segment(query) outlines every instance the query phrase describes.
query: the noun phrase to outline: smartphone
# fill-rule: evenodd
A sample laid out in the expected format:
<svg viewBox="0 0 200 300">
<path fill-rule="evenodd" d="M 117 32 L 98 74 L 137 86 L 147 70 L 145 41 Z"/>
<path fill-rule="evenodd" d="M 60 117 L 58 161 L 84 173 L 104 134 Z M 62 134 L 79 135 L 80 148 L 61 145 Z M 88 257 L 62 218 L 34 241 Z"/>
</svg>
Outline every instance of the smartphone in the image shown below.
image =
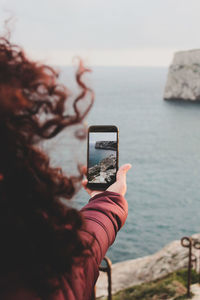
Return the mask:
<svg viewBox="0 0 200 300">
<path fill-rule="evenodd" d="M 87 187 L 93 190 L 105 190 L 112 184 L 116 181 L 116 175 L 118 168 L 118 127 L 111 125 L 103 126 L 99 126 L 90 126 L 88 130 L 87 158 L 87 176 L 88 182 Z"/>
</svg>

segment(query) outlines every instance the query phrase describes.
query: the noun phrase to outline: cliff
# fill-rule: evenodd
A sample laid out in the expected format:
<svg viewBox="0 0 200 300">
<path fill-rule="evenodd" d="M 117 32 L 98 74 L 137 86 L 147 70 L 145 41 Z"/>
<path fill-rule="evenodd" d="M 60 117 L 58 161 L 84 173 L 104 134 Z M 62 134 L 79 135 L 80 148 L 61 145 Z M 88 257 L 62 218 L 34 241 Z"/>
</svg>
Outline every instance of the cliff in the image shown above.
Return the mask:
<svg viewBox="0 0 200 300">
<path fill-rule="evenodd" d="M 88 178 L 92 183 L 107 182 L 107 183 L 111 182 L 115 179 L 116 169 L 116 157 L 112 154 L 107 157 L 103 159 L 97 164 L 89 168 L 88 173 Z"/>
<path fill-rule="evenodd" d="M 159 251 L 152 255 L 136 259 L 120 262 L 112 265 L 112 292 L 115 293 L 123 289 L 139 284 L 157 279 L 165 276 L 170 273 L 183 268 L 187 266 L 188 262 L 188 249 L 181 246 L 180 240 L 172 242 Z M 107 295 L 107 278 L 105 273 L 101 272 L 99 278 L 97 282 L 97 297 L 103 296 Z M 199 258 L 199 251 L 194 249 L 193 252 Z M 195 238 L 200 239 L 200 234 L 196 234 L 191 237 Z"/>
<path fill-rule="evenodd" d="M 115 141 L 96 141 L 95 146 L 96 149 L 100 149 L 111 150 L 117 150 L 117 142 Z"/>
<path fill-rule="evenodd" d="M 167 80 L 164 93 L 164 100 L 181 100 L 200 101 L 200 49 L 195 50 L 183 51 L 175 53 L 172 64 L 169 69 L 168 74 Z"/>
</svg>

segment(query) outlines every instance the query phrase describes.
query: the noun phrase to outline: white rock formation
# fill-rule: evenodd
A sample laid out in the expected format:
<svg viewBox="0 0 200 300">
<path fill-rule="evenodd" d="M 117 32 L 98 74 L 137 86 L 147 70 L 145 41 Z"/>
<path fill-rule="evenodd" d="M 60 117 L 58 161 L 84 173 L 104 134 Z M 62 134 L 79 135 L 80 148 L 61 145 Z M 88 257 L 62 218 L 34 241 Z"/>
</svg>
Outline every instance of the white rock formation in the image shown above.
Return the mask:
<svg viewBox="0 0 200 300">
<path fill-rule="evenodd" d="M 174 271 L 178 270 L 187 266 L 188 264 L 188 248 L 183 248 L 179 240 L 172 242 L 156 253 L 152 255 L 136 259 L 120 262 L 112 265 L 112 293 L 116 293 L 116 292 L 125 288 L 160 278 Z M 107 275 L 101 271 L 97 282 L 97 286 L 96 293 L 97 297 L 103 296 L 107 295 Z M 195 250 L 194 247 L 192 252 L 199 258 L 199 250 Z M 200 239 L 200 234 L 196 234 L 191 237 L 193 238 Z"/>
<path fill-rule="evenodd" d="M 170 67 L 168 72 L 168 76 L 165 88 L 164 95 L 164 99 L 169 100 L 177 99 L 179 100 L 183 100 L 200 101 L 200 48 L 195 50 L 183 51 L 175 53 L 173 61 Z"/>
<path fill-rule="evenodd" d="M 192 300 L 200 300 L 200 288 L 198 283 L 196 284 L 191 285 L 191 291 L 194 295 L 192 298 Z"/>
</svg>

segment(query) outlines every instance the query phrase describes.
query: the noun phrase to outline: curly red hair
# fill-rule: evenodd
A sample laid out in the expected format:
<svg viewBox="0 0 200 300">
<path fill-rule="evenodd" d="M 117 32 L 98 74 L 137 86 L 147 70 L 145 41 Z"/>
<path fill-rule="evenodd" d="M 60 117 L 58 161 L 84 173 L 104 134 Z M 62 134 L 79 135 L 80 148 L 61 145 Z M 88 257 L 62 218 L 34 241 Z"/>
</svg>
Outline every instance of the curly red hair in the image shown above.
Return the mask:
<svg viewBox="0 0 200 300">
<path fill-rule="evenodd" d="M 94 98 L 93 92 L 82 82 L 82 75 L 90 70 L 83 67 L 82 61 L 76 74 L 76 80 L 81 89 L 80 93 L 73 103 L 74 115 L 65 114 L 65 103 L 68 98 L 68 91 L 63 84 L 58 83 L 59 74 L 51 67 L 31 60 L 27 58 L 22 48 L 10 42 L 9 38 L 1 37 L 0 42 L 0 174 L 0 234 L 1 238 L 0 257 L 0 291 L 4 291 L 5 278 L 10 278 L 11 274 L 15 274 L 29 288 L 41 297 L 45 297 L 59 288 L 61 279 L 64 274 L 69 274 L 72 266 L 78 258 L 79 263 L 84 255 L 88 246 L 82 242 L 79 233 L 84 223 L 80 213 L 76 210 L 63 205 L 59 197 L 70 199 L 76 191 L 73 177 L 64 175 L 60 168 L 51 168 L 48 156 L 37 147 L 37 143 L 44 139 L 49 139 L 55 136 L 64 128 L 73 124 L 81 123 L 91 108 Z M 91 96 L 90 101 L 83 113 L 78 107 L 78 103 L 83 100 L 88 92 Z"/>
</svg>

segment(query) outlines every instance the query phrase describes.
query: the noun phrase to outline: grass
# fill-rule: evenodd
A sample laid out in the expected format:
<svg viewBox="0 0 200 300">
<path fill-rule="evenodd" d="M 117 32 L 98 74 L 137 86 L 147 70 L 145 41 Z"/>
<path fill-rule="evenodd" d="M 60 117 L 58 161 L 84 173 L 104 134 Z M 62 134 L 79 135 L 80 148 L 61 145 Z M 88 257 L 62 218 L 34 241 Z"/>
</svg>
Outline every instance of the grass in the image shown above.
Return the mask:
<svg viewBox="0 0 200 300">
<path fill-rule="evenodd" d="M 177 271 L 170 274 L 165 277 L 151 282 L 145 283 L 128 288 L 118 292 L 114 295 L 112 299 L 115 300 L 152 300 L 171 299 L 178 300 L 187 299 L 185 295 L 186 294 L 187 280 L 187 269 L 183 269 L 178 271 Z M 198 282 L 198 274 L 192 269 L 191 280 L 191 284 Z M 98 300 L 106 300 L 106 297 L 102 297 Z"/>
</svg>

